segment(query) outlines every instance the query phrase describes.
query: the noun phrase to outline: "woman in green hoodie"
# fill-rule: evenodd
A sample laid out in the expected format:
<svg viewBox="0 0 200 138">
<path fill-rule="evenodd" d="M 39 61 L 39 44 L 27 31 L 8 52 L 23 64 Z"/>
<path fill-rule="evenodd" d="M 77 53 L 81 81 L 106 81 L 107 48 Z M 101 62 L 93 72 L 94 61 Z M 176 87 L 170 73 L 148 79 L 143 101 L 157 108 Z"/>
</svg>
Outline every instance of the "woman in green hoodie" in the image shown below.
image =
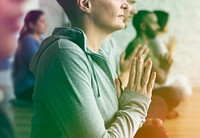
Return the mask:
<svg viewBox="0 0 200 138">
<path fill-rule="evenodd" d="M 38 52 L 31 62 L 31 69 L 35 75 L 36 79 L 34 96 L 33 97 L 35 110 L 32 121 L 31 138 L 107 138 L 133 138 L 136 132 L 145 120 L 150 102 L 156 74 L 151 72 L 152 62 L 148 59 L 144 64 L 144 55 L 141 55 L 137 58 L 133 58 L 128 85 L 124 91 L 115 86 L 115 81 L 116 75 L 109 62 L 108 55 L 104 52 L 99 53 L 100 46 L 106 36 L 117 30 L 121 29 L 125 27 L 124 18 L 125 12 L 128 8 L 127 0 L 57 0 L 67 15 L 72 24 L 72 28 L 59 28 L 55 29 L 52 35 L 43 42 Z"/>
</svg>

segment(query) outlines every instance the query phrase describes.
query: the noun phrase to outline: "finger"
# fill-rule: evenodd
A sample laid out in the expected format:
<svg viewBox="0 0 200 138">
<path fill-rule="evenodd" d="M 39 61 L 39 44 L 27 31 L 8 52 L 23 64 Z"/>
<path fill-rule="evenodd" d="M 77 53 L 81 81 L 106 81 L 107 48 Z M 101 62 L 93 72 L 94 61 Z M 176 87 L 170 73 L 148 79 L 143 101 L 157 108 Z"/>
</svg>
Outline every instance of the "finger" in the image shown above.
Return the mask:
<svg viewBox="0 0 200 138">
<path fill-rule="evenodd" d="M 148 58 L 147 64 L 146 64 L 144 73 L 142 78 L 141 87 L 142 89 L 146 89 L 146 88 L 148 84 L 151 72 L 152 66 L 152 61 L 149 59 Z"/>
<path fill-rule="evenodd" d="M 141 54 L 145 53 L 145 51 L 149 48 L 145 45 L 141 47 L 138 52 L 136 56 L 143 55 Z"/>
<path fill-rule="evenodd" d="M 115 79 L 115 84 L 117 93 L 117 97 L 120 98 L 121 94 L 121 92 L 120 83 L 118 79 Z"/>
<path fill-rule="evenodd" d="M 122 82 L 120 78 L 118 78 L 118 80 L 120 84 L 120 87 L 121 95 L 124 90 L 123 85 L 122 87 Z"/>
<path fill-rule="evenodd" d="M 136 69 L 136 62 L 137 58 L 135 58 L 137 57 L 133 58 L 130 71 L 129 79 L 127 87 L 128 90 L 132 90 L 133 84 L 134 84 Z"/>
<path fill-rule="evenodd" d="M 173 63 L 173 59 L 172 58 L 169 62 L 170 67 Z"/>
<path fill-rule="evenodd" d="M 144 57 L 145 60 L 149 52 L 148 46 L 143 53 Z"/>
<path fill-rule="evenodd" d="M 167 59 L 169 65 L 171 65 L 172 61 L 173 60 L 171 55 L 169 53 L 168 57 L 168 61 Z"/>
<path fill-rule="evenodd" d="M 126 53 L 124 52 L 123 52 L 120 57 L 120 63 L 122 64 L 124 62 Z"/>
<path fill-rule="evenodd" d="M 138 58 L 136 65 L 136 70 L 135 85 L 136 91 L 138 91 L 140 89 L 141 85 L 141 79 L 143 72 L 143 65 L 144 59 L 143 55 L 140 55 Z"/>
<path fill-rule="evenodd" d="M 172 38 L 171 36 L 171 41 L 174 42 L 176 42 L 176 37 L 174 35 Z"/>
<path fill-rule="evenodd" d="M 138 46 L 137 45 L 135 49 L 128 58 L 128 60 L 130 60 L 135 57 L 136 57 L 138 52 L 141 48 L 143 46 L 139 45 Z"/>
<path fill-rule="evenodd" d="M 156 72 L 153 72 L 151 75 L 147 88 L 147 92 L 150 96 L 152 93 L 152 92 L 156 78 Z"/>
<path fill-rule="evenodd" d="M 144 61 L 143 67 L 144 69 L 147 65 L 149 60 L 151 60 L 149 57 L 148 59 Z"/>
<path fill-rule="evenodd" d="M 149 48 L 145 45 L 141 47 L 137 54 L 137 56 L 142 55 L 144 52 L 145 54 L 145 51 Z"/>
</svg>

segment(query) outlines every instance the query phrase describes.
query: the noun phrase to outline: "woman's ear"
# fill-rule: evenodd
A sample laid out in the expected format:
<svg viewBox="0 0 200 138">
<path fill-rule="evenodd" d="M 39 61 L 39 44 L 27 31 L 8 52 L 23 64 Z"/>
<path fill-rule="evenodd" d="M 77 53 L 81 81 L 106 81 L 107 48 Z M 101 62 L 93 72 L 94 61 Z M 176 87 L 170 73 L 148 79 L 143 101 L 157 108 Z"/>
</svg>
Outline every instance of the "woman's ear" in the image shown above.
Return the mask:
<svg viewBox="0 0 200 138">
<path fill-rule="evenodd" d="M 81 10 L 82 11 L 86 13 L 90 13 L 91 11 L 91 4 L 90 0 L 77 0 L 77 4 L 78 6 Z"/>
</svg>

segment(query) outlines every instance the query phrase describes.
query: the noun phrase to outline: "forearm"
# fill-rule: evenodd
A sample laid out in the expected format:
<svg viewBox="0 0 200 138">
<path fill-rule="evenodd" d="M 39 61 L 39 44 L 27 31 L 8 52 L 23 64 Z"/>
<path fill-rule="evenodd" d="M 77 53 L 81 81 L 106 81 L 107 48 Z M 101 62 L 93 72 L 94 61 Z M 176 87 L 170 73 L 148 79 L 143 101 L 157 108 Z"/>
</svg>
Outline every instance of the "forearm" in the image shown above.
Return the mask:
<svg viewBox="0 0 200 138">
<path fill-rule="evenodd" d="M 89 96 L 84 96 L 85 100 L 80 100 L 81 104 L 77 101 L 72 103 L 70 101 L 75 98 L 70 98 L 66 101 L 56 100 L 53 98 L 52 102 L 48 104 L 51 113 L 58 126 L 61 130 L 64 136 L 75 137 L 90 138 L 94 137 L 105 138 L 133 138 L 136 132 L 145 120 L 150 102 L 149 98 L 138 93 L 130 91 L 124 91 L 119 100 L 119 110 L 116 112 L 115 117 L 116 119 L 111 122 L 110 127 L 106 128 L 105 125 L 105 121 L 103 119 L 93 98 L 87 94 L 85 94 Z M 66 99 L 60 97 L 66 97 L 60 94 L 59 99 Z M 62 108 L 57 106 L 58 104 L 62 104 Z"/>
<path fill-rule="evenodd" d="M 142 124 L 145 120 L 150 103 L 150 98 L 136 92 L 129 91 L 125 90 L 119 100 L 120 107 L 118 112 L 117 113 L 118 119 L 123 123 L 123 127 L 121 128 L 122 134 L 129 134 L 127 135 L 123 135 L 120 137 L 133 137 L 138 129 L 142 126 Z"/>
</svg>

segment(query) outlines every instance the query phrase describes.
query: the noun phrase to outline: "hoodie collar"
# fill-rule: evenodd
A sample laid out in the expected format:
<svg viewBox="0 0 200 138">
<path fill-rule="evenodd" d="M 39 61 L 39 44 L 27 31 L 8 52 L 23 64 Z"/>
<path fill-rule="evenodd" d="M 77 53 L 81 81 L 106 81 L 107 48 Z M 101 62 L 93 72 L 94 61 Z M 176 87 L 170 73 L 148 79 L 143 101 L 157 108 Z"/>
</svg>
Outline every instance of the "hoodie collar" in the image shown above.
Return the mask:
<svg viewBox="0 0 200 138">
<path fill-rule="evenodd" d="M 55 30 L 54 30 L 52 35 L 58 37 L 66 38 L 66 39 L 70 40 L 76 44 L 86 53 L 92 55 L 94 55 L 102 57 L 102 56 L 107 59 L 107 56 L 105 55 L 100 54 L 102 53 L 97 53 L 93 51 L 89 48 L 88 47 L 86 41 L 87 43 L 87 38 L 85 34 L 81 29 L 74 27 L 70 28 L 58 27 L 59 28 L 55 28 Z"/>
<path fill-rule="evenodd" d="M 70 40 L 78 45 L 82 50 L 86 52 L 87 51 L 87 47 L 86 45 L 87 39 L 85 34 L 81 29 L 73 27 L 74 28 L 70 28 L 58 27 L 59 28 L 55 28 L 55 30 L 54 30 L 52 35 L 58 37 L 66 38 L 66 39 Z"/>
<path fill-rule="evenodd" d="M 97 53 L 93 51 L 87 47 L 87 38 L 85 34 L 81 29 L 73 27 L 74 28 L 69 28 L 59 27 L 54 29 L 52 36 L 49 37 L 44 40 L 41 45 L 39 50 L 32 60 L 30 66 L 31 71 L 35 73 L 40 57 L 44 51 L 48 48 L 51 43 L 56 40 L 61 38 L 70 40 L 71 41 L 78 45 L 86 54 L 91 56 L 93 57 L 97 57 L 101 58 L 105 60 L 108 60 L 107 56 L 103 54 L 99 53 Z"/>
</svg>

